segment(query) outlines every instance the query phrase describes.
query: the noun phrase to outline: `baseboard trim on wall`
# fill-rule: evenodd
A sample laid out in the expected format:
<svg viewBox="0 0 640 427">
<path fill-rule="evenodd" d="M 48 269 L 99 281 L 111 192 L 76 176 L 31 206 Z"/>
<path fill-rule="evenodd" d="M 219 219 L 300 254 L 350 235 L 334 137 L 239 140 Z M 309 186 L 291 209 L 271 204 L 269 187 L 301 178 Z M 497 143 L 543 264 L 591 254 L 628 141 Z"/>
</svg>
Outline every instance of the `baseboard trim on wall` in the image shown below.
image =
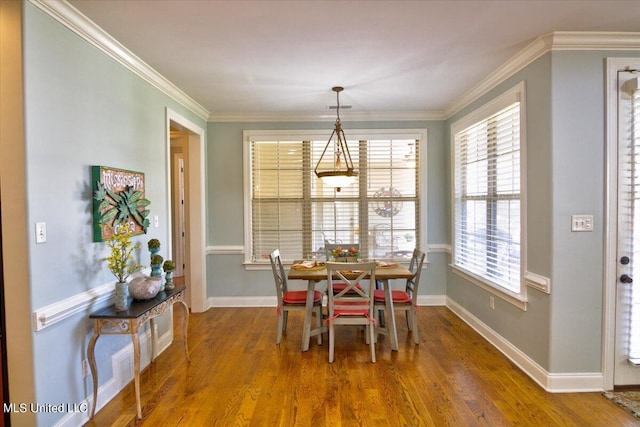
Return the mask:
<svg viewBox="0 0 640 427">
<path fill-rule="evenodd" d="M 582 392 L 598 392 L 604 390 L 604 375 L 600 372 L 574 373 L 550 373 L 512 344 L 452 299 L 447 298 L 446 303 L 448 308 L 495 347 L 546 391 L 553 393 Z"/>
<path fill-rule="evenodd" d="M 105 382 L 98 388 L 96 413 L 110 401 L 132 381 L 134 377 L 134 363 L 133 344 L 131 343 L 111 356 L 112 373 L 112 377 Z M 69 413 L 55 424 L 56 427 L 74 427 L 79 425 L 83 425 L 88 421 L 93 405 L 93 396 L 90 394 L 87 398 L 75 406 L 81 410 Z M 151 363 L 151 330 L 149 329 L 140 335 L 140 372 Z M 159 337 L 156 343 L 158 356 L 165 351 L 173 341 L 173 332 L 170 330 Z M 89 375 L 85 381 L 87 382 L 87 390 L 92 390 Z"/>
<path fill-rule="evenodd" d="M 276 307 L 277 303 L 277 300 L 275 296 L 263 296 L 261 297 L 214 297 L 208 298 L 207 303 L 208 308 L 217 307 L 226 307 L 230 308 L 235 307 Z"/>
</svg>

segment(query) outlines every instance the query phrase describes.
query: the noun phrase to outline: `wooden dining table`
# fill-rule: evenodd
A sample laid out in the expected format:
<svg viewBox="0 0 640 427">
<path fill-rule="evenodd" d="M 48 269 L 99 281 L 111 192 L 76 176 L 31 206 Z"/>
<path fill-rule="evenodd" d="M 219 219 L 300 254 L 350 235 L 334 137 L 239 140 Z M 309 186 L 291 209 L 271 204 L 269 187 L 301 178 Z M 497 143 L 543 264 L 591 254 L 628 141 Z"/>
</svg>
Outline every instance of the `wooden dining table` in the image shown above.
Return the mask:
<svg viewBox="0 0 640 427">
<path fill-rule="evenodd" d="M 311 337 L 328 331 L 326 326 L 312 328 L 311 324 L 313 304 L 313 296 L 316 285 L 322 281 L 327 280 L 327 272 L 326 268 L 315 267 L 310 269 L 295 268 L 291 268 L 287 276 L 288 280 L 306 280 L 308 284 L 306 306 L 303 330 L 302 351 L 304 352 L 309 350 Z M 397 351 L 398 349 L 398 343 L 395 318 L 393 310 L 393 301 L 391 297 L 391 287 L 390 280 L 397 279 L 407 279 L 413 277 L 413 273 L 407 268 L 399 264 L 391 267 L 377 267 L 375 273 L 375 279 L 382 283 L 385 294 L 385 301 L 387 317 L 386 324 L 384 328 L 379 325 L 376 326 L 377 333 L 389 334 L 391 349 Z M 357 278 L 358 273 L 345 273 L 346 278 Z M 348 263 L 345 263 L 345 270 L 348 271 Z"/>
</svg>

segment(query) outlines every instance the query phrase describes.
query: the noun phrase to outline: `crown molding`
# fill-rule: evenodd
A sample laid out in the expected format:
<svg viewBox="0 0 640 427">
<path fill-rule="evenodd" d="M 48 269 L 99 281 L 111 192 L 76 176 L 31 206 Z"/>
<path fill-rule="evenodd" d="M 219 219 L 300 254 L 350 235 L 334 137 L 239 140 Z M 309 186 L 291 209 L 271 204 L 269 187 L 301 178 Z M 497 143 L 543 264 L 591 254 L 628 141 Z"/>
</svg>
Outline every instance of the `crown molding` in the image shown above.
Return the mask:
<svg viewBox="0 0 640 427">
<path fill-rule="evenodd" d="M 487 77 L 481 81 L 459 99 L 445 109 L 444 114 L 445 118 L 449 118 L 492 89 L 545 54 L 553 50 L 640 50 L 640 32 L 581 32 L 559 31 L 545 34 L 536 39 L 520 51 Z"/>
<path fill-rule="evenodd" d="M 323 114 L 304 113 L 286 114 L 237 114 L 209 114 L 208 122 L 318 122 L 335 121 L 336 115 L 331 113 Z M 405 112 L 354 112 L 340 113 L 341 121 L 419 121 L 442 120 L 446 119 L 443 112 L 411 111 Z"/>
<path fill-rule="evenodd" d="M 30 3 L 59 22 L 70 30 L 153 86 L 161 91 L 185 107 L 204 120 L 208 119 L 210 112 L 203 107 L 121 44 L 70 4 L 64 1 L 29 0 Z"/>
<path fill-rule="evenodd" d="M 640 32 L 583 32 L 557 31 L 540 36 L 467 92 L 443 111 L 379 112 L 342 113 L 343 118 L 352 121 L 415 121 L 446 120 L 495 87 L 543 55 L 553 50 L 640 50 Z M 185 107 L 204 120 L 211 122 L 272 122 L 333 121 L 335 116 L 328 114 L 212 114 L 130 51 L 66 1 L 29 0 L 29 2 L 146 81 Z"/>
</svg>

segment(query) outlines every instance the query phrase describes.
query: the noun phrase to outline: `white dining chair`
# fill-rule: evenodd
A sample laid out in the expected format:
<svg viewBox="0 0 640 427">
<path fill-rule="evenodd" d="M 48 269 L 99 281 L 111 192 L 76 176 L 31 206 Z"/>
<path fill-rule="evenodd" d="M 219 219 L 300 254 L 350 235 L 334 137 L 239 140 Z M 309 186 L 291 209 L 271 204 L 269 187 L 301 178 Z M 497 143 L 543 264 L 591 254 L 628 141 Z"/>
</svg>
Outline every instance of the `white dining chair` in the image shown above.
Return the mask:
<svg viewBox="0 0 640 427">
<path fill-rule="evenodd" d="M 376 262 L 343 263 L 327 262 L 328 304 L 329 356 L 329 362 L 333 364 L 335 351 L 335 327 L 341 325 L 365 325 L 366 341 L 370 345 L 371 361 L 376 362 L 374 331 L 375 330 L 374 305 L 373 297 L 375 288 L 375 278 Z M 336 280 L 347 285 L 340 292 L 334 292 L 333 285 Z M 364 291 L 361 283 L 366 277 L 369 282 L 368 293 Z"/>
<path fill-rule="evenodd" d="M 276 342 L 279 346 L 283 333 L 286 332 L 288 316 L 288 311 L 306 311 L 307 290 L 292 291 L 288 290 L 287 280 L 280 254 L 279 249 L 275 249 L 269 256 L 273 273 L 276 288 L 278 321 L 277 328 L 277 337 Z M 318 291 L 314 291 L 313 305 L 312 309 L 316 319 L 316 323 L 318 328 L 322 326 L 322 292 Z M 322 334 L 318 334 L 317 342 L 320 346 L 322 343 Z"/>
</svg>

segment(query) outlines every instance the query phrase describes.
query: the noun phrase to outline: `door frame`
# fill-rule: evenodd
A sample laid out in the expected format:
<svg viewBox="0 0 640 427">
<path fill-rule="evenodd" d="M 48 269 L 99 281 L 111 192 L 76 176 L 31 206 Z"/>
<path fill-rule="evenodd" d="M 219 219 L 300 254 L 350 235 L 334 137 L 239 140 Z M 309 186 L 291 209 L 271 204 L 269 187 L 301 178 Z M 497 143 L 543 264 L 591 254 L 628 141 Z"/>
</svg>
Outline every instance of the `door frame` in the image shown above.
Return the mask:
<svg viewBox="0 0 640 427">
<path fill-rule="evenodd" d="M 614 390 L 616 328 L 617 259 L 617 238 L 618 214 L 617 210 L 618 192 L 618 105 L 617 71 L 633 63 L 640 65 L 640 58 L 607 58 L 605 73 L 606 119 L 606 137 L 605 204 L 604 208 L 605 240 L 603 274 L 604 291 L 603 296 L 603 337 L 602 354 L 603 390 Z"/>
<path fill-rule="evenodd" d="M 204 166 L 205 156 L 205 130 L 196 125 L 192 122 L 169 108 L 166 108 L 166 184 L 168 224 L 172 224 L 171 211 L 171 168 L 170 135 L 172 121 L 189 132 L 188 140 L 189 148 L 189 167 L 187 171 L 189 175 L 189 192 L 186 196 L 189 201 L 188 231 L 189 235 L 188 259 L 189 265 L 185 272 L 185 280 L 190 289 L 190 307 L 192 312 L 204 312 L 208 308 L 206 291 L 205 252 L 205 238 L 206 234 L 205 219 L 205 170 Z M 172 234 L 168 231 L 170 241 L 168 246 L 171 247 Z"/>
</svg>

